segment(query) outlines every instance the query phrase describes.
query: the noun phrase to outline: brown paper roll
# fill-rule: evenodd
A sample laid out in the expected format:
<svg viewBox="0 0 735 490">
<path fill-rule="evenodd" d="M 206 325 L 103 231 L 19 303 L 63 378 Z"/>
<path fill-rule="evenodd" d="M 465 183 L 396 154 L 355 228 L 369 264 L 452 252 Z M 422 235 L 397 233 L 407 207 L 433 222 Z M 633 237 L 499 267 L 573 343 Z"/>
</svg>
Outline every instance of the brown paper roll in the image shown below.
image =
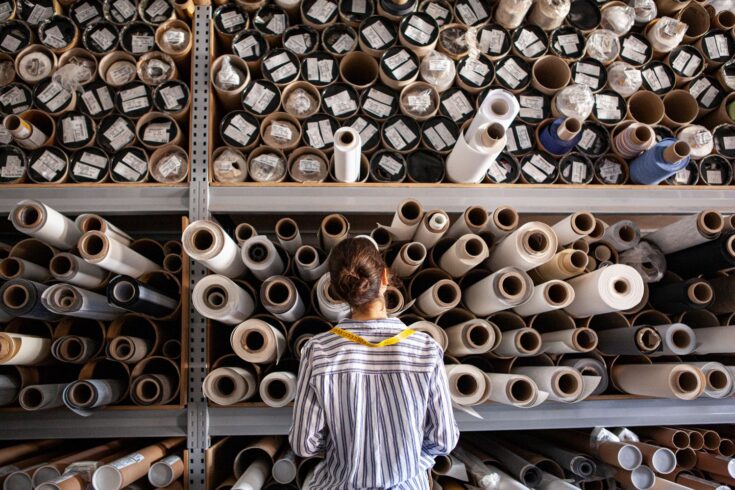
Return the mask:
<svg viewBox="0 0 735 490">
<path fill-rule="evenodd" d="M 164 440 L 159 443 L 148 446 L 115 461 L 111 464 L 100 467 L 95 471 L 92 480 L 95 487 L 116 490 L 122 489 L 131 483 L 147 475 L 150 466 L 156 461 L 164 457 L 168 451 L 177 447 L 185 442 L 185 438 L 173 438 Z"/>
<path fill-rule="evenodd" d="M 684 364 L 670 364 L 642 365 L 638 364 L 626 365 L 617 364 L 611 367 L 611 377 L 614 383 L 624 392 L 637 395 L 664 398 L 676 398 L 686 400 L 691 400 L 699 397 L 703 392 L 705 386 L 703 373 L 697 368 Z"/>
<path fill-rule="evenodd" d="M 359 51 L 353 51 L 345 55 L 340 61 L 339 68 L 340 76 L 344 82 L 350 85 L 357 90 L 363 90 L 374 84 L 378 79 L 380 71 L 378 62 L 374 57 L 366 53 Z"/>
<path fill-rule="evenodd" d="M 138 405 L 146 406 L 155 405 L 165 405 L 171 403 L 179 393 L 180 377 L 180 371 L 176 363 L 170 359 L 159 356 L 154 356 L 146 359 L 137 364 L 131 372 L 131 399 Z"/>
<path fill-rule="evenodd" d="M 531 76 L 531 85 L 539 91 L 547 95 L 552 95 L 568 85 L 571 79 L 571 71 L 568 64 L 562 58 L 551 55 L 541 56 L 533 65 Z"/>
<path fill-rule="evenodd" d="M 661 122 L 665 125 L 672 128 L 677 128 L 691 123 L 698 117 L 699 108 L 696 100 L 688 91 L 676 89 L 666 94 L 663 99 L 664 111 L 664 115 Z"/>
</svg>

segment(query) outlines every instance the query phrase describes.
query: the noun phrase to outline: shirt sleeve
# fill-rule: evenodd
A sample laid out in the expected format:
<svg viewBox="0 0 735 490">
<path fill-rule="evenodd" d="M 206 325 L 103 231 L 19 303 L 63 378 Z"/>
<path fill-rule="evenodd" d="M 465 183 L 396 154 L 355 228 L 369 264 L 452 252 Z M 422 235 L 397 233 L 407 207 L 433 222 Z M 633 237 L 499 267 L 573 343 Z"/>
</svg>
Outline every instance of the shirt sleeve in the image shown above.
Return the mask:
<svg viewBox="0 0 735 490">
<path fill-rule="evenodd" d="M 432 456 L 446 455 L 450 453 L 458 443 L 459 431 L 454 416 L 449 388 L 443 360 L 440 352 L 439 359 L 434 370 L 429 387 L 430 391 L 427 408 L 427 415 L 424 430 L 423 452 Z"/>
<path fill-rule="evenodd" d="M 303 352 L 299 372 L 292 424 L 289 435 L 289 441 L 295 454 L 302 457 L 311 457 L 323 452 L 328 431 L 326 426 L 324 412 L 314 388 L 310 383 L 312 375 L 312 363 L 313 349 L 308 343 Z"/>
</svg>

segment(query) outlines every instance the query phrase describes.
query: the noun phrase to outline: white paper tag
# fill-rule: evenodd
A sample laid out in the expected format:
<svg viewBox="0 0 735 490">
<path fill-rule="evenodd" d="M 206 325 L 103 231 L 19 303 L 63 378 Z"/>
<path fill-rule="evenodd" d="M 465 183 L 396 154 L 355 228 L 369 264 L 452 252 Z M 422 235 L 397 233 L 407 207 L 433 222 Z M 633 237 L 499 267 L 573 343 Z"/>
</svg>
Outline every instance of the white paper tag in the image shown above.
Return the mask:
<svg viewBox="0 0 735 490">
<path fill-rule="evenodd" d="M 714 185 L 720 185 L 723 183 L 722 174 L 721 170 L 706 170 L 707 182 Z"/>
<path fill-rule="evenodd" d="M 139 175 L 145 173 L 147 169 L 147 162 L 137 156 L 133 152 L 129 152 L 123 157 L 122 162 L 126 163 L 129 167 L 136 171 Z"/>
<path fill-rule="evenodd" d="M 77 176 L 95 180 L 98 179 L 101 170 L 95 167 L 81 162 L 77 162 L 73 169 L 72 173 Z"/>
<path fill-rule="evenodd" d="M 465 115 L 470 113 L 474 110 L 467 99 L 462 92 L 457 91 L 449 97 L 442 101 L 442 105 L 449 114 L 453 121 L 457 122 L 462 119 Z"/>
<path fill-rule="evenodd" d="M 62 135 L 64 143 L 73 143 L 87 140 L 89 136 L 88 133 L 85 118 L 81 116 L 74 116 L 72 117 L 68 117 L 62 120 Z"/>
<path fill-rule="evenodd" d="M 588 129 L 584 129 L 582 136 L 578 144 L 579 147 L 585 150 L 589 150 L 595 142 L 597 138 L 596 134 L 592 130 Z"/>
<path fill-rule="evenodd" d="M 299 170 L 304 173 L 318 173 L 321 169 L 321 163 L 316 160 L 306 158 L 302 158 L 304 159 L 299 160 Z"/>
<path fill-rule="evenodd" d="M 99 47 L 104 51 L 108 50 L 113 44 L 115 40 L 115 36 L 112 32 L 105 28 L 102 29 L 96 30 L 89 36 L 99 45 Z"/>
<path fill-rule="evenodd" d="M 85 151 L 78 160 L 80 161 L 93 166 L 100 168 L 104 168 L 107 164 L 107 159 L 103 156 L 88 152 Z"/>
<path fill-rule="evenodd" d="M 403 167 L 403 165 L 399 162 L 389 155 L 382 155 L 378 165 L 392 175 L 396 175 L 400 173 Z"/>
<path fill-rule="evenodd" d="M 170 133 L 172 128 L 170 123 L 152 123 L 147 125 L 144 131 L 143 138 L 146 142 L 161 143 L 167 143 L 170 141 L 171 137 Z"/>
</svg>

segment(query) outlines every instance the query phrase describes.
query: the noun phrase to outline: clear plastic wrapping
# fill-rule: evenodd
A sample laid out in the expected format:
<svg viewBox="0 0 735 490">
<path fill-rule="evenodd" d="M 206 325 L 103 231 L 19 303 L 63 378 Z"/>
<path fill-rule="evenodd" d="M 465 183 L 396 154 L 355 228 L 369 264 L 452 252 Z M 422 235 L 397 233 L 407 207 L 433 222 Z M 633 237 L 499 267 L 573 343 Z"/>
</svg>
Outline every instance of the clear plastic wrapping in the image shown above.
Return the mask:
<svg viewBox="0 0 735 490">
<path fill-rule="evenodd" d="M 281 180 L 285 177 L 287 170 L 286 165 L 286 161 L 283 156 L 275 152 L 263 152 L 252 159 L 250 163 L 249 170 L 250 175 L 253 180 L 259 182 L 276 182 Z"/>
<path fill-rule="evenodd" d="M 615 32 L 618 36 L 622 36 L 628 33 L 635 23 L 636 19 L 636 11 L 634 7 L 623 5 L 614 5 L 607 8 L 602 11 L 601 27 Z"/>
<path fill-rule="evenodd" d="M 651 43 L 655 51 L 664 52 L 670 52 L 682 43 L 685 34 L 688 28 L 688 25 L 673 18 L 664 16 L 659 19 L 651 26 L 647 32 L 647 38 Z"/>
<path fill-rule="evenodd" d="M 173 52 L 183 51 L 189 43 L 190 33 L 185 29 L 178 27 L 171 27 L 163 33 L 161 40 L 161 48 L 163 48 Z"/>
<path fill-rule="evenodd" d="M 151 174 L 156 181 L 166 183 L 180 182 L 186 175 L 188 171 L 188 159 L 185 151 L 178 147 L 172 147 L 162 153 L 160 157 L 151 167 Z"/>
<path fill-rule="evenodd" d="M 300 130 L 293 123 L 287 120 L 278 120 L 271 123 L 266 130 L 267 136 L 279 145 L 288 146 L 294 143 L 300 136 Z"/>
<path fill-rule="evenodd" d="M 621 49 L 618 35 L 612 31 L 605 29 L 594 30 L 589 36 L 587 43 L 587 55 L 607 65 L 617 58 Z"/>
<path fill-rule="evenodd" d="M 587 119 L 592 112 L 595 101 L 594 95 L 589 87 L 583 84 L 572 84 L 562 89 L 556 96 L 554 100 L 555 107 L 560 114 L 567 117 L 577 117 L 583 120 Z"/>
<path fill-rule="evenodd" d="M 447 90 L 452 86 L 456 75 L 456 68 L 453 60 L 446 55 L 437 51 L 432 51 L 422 59 L 420 68 L 421 78 L 428 83 L 434 86 L 440 92 Z"/>
<path fill-rule="evenodd" d="M 622 96 L 626 98 L 630 96 L 640 89 L 642 85 L 642 76 L 640 70 L 625 62 L 614 62 L 608 69 L 608 83 L 613 90 Z"/>
<path fill-rule="evenodd" d="M 155 53 L 155 56 L 151 56 L 146 59 L 142 60 L 139 68 L 141 81 L 142 80 L 147 83 L 158 85 L 171 78 L 174 71 L 174 62 L 166 55 L 162 53 Z"/>
<path fill-rule="evenodd" d="M 645 241 L 641 241 L 638 245 L 621 253 L 619 257 L 619 263 L 630 266 L 637 270 L 641 275 L 645 282 L 651 283 L 659 281 L 663 276 L 666 269 L 666 260 L 664 254 L 656 247 Z"/>
<path fill-rule="evenodd" d="M 423 87 L 416 87 L 405 90 L 402 95 L 401 102 L 402 106 L 412 115 L 421 117 L 434 113 L 437 109 L 437 107 L 431 90 Z"/>
<path fill-rule="evenodd" d="M 247 165 L 246 160 L 240 152 L 226 147 L 214 160 L 213 167 L 215 180 L 222 182 L 242 182 L 246 180 L 247 176 Z"/>
<path fill-rule="evenodd" d="M 294 115 L 301 116 L 313 113 L 318 102 L 309 92 L 301 88 L 296 88 L 289 96 L 285 102 L 285 107 L 288 112 Z"/>
<path fill-rule="evenodd" d="M 507 29 L 515 29 L 522 23 L 533 2 L 532 0 L 500 0 L 494 14 L 496 22 Z"/>
<path fill-rule="evenodd" d="M 658 12 L 655 0 L 630 0 L 629 5 L 633 7 L 635 12 L 635 22 L 638 24 L 646 24 L 656 18 Z"/>
<path fill-rule="evenodd" d="M 90 60 L 74 57 L 68 63 L 56 70 L 56 71 L 51 79 L 69 91 L 82 91 L 82 83 L 89 81 L 89 80 L 94 77 L 93 64 L 90 68 Z M 79 63 L 75 62 L 79 59 Z"/>
<path fill-rule="evenodd" d="M 219 71 L 216 75 L 215 80 L 217 87 L 223 90 L 234 90 L 244 83 L 246 76 L 241 70 L 232 64 L 229 57 L 224 57 Z"/>
</svg>

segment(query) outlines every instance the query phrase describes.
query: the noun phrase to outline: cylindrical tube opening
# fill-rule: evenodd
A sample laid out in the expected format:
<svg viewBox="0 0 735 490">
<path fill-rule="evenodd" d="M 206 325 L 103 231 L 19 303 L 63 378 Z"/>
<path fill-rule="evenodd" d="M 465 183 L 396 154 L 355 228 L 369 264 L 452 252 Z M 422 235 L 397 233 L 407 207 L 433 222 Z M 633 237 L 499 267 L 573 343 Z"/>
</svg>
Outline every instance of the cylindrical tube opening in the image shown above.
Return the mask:
<svg viewBox="0 0 735 490">
<path fill-rule="evenodd" d="M 16 221 L 22 226 L 28 228 L 32 228 L 41 224 L 43 213 L 41 209 L 34 204 L 32 204 L 23 206 L 16 210 Z"/>
<path fill-rule="evenodd" d="M 198 252 L 205 252 L 211 249 L 214 245 L 215 239 L 211 231 L 207 229 L 199 229 L 194 232 L 192 237 L 192 241 L 193 245 Z"/>
<path fill-rule="evenodd" d="M 82 232 L 95 231 L 103 231 L 104 226 L 104 222 L 98 217 L 93 215 L 88 215 L 84 217 L 84 219 L 80 220 L 79 227 Z"/>
<path fill-rule="evenodd" d="M 27 304 L 30 299 L 30 295 L 25 285 L 13 284 L 8 286 L 3 293 L 3 302 L 8 308 L 15 309 L 21 309 Z"/>
<path fill-rule="evenodd" d="M 526 331 L 520 332 L 517 338 L 518 345 L 522 351 L 527 352 L 535 352 L 539 348 L 541 343 L 541 339 L 540 335 L 533 330 L 529 329 Z"/>
<path fill-rule="evenodd" d="M 716 16 L 716 18 L 722 28 L 723 29 L 728 30 L 735 27 L 735 12 L 728 10 L 721 10 Z"/>
<path fill-rule="evenodd" d="M 595 220 L 593 215 L 589 213 L 585 212 L 581 212 L 575 214 L 572 221 L 573 226 L 576 231 L 581 234 L 587 234 L 591 233 L 594 229 L 595 225 Z"/>
<path fill-rule="evenodd" d="M 317 259 L 317 254 L 316 250 L 312 247 L 302 247 L 298 249 L 296 256 L 296 260 L 299 264 L 308 265 L 314 263 Z"/>
<path fill-rule="evenodd" d="M 285 240 L 291 240 L 295 238 L 298 232 L 298 225 L 292 219 L 286 218 L 282 219 L 277 223 L 276 232 L 279 237 Z"/>
<path fill-rule="evenodd" d="M 341 132 L 339 138 L 341 143 L 346 146 L 351 145 L 354 140 L 354 137 L 352 133 L 348 131 L 344 131 L 346 132 Z"/>
<path fill-rule="evenodd" d="M 275 400 L 282 400 L 286 397 L 288 393 L 288 389 L 286 385 L 282 380 L 278 379 L 273 379 L 268 383 L 267 388 L 267 392 L 270 397 Z"/>
<path fill-rule="evenodd" d="M 265 339 L 262 333 L 258 331 L 248 331 L 244 336 L 244 344 L 250 352 L 257 352 L 264 348 L 265 344 Z"/>
<path fill-rule="evenodd" d="M 24 389 L 20 392 L 20 401 L 21 406 L 27 409 L 33 409 L 39 407 L 43 403 L 44 399 L 42 392 L 37 388 L 32 386 Z"/>
<path fill-rule="evenodd" d="M 456 386 L 458 391 L 463 395 L 471 395 L 477 392 L 478 388 L 478 383 L 474 377 L 466 374 L 461 374 L 456 381 Z"/>
<path fill-rule="evenodd" d="M 137 397 L 140 401 L 147 402 L 151 402 L 155 400 L 159 397 L 161 392 L 161 388 L 159 384 L 152 379 L 144 378 L 137 382 L 135 388 L 135 393 Z"/>
<path fill-rule="evenodd" d="M 274 281 L 269 283 L 266 287 L 265 295 L 273 304 L 280 305 L 285 303 L 289 300 L 291 296 L 291 292 L 287 284 L 281 281 Z"/>
<path fill-rule="evenodd" d="M 645 91 L 639 91 L 631 96 L 628 100 L 628 107 L 632 117 L 637 121 L 648 125 L 658 124 L 661 120 L 664 114 L 664 105 L 660 97 L 653 92 Z"/>
<path fill-rule="evenodd" d="M 113 296 L 117 301 L 125 303 L 135 300 L 136 288 L 130 283 L 126 281 L 121 281 L 116 283 L 113 287 Z"/>
<path fill-rule="evenodd" d="M 501 124 L 497 123 L 492 123 L 486 127 L 485 131 L 487 136 L 491 139 L 495 141 L 499 141 L 505 136 L 506 132 L 504 128 Z"/>
<path fill-rule="evenodd" d="M 514 379 L 510 384 L 509 389 L 510 397 L 514 402 L 519 403 L 525 403 L 531 400 L 533 396 L 534 392 L 532 385 L 528 381 L 524 379 Z"/>
<path fill-rule="evenodd" d="M 555 282 L 549 285 L 546 289 L 546 297 L 549 302 L 554 305 L 558 305 L 562 304 L 566 302 L 569 296 L 569 292 L 567 288 L 564 284 Z"/>
<path fill-rule="evenodd" d="M 73 264 L 71 260 L 68 256 L 64 255 L 55 255 L 51 260 L 49 264 L 49 268 L 51 272 L 55 275 L 62 276 L 71 272 L 72 272 Z"/>
<path fill-rule="evenodd" d="M 21 127 L 22 122 L 20 118 L 16 115 L 9 115 L 4 118 L 3 123 L 5 127 L 8 131 L 15 131 Z"/>
<path fill-rule="evenodd" d="M 545 233 L 538 231 L 532 231 L 531 233 L 527 234 L 525 238 L 526 246 L 527 250 L 533 253 L 542 253 L 546 251 L 549 246 L 549 242 L 548 238 Z"/>
<path fill-rule="evenodd" d="M 208 307 L 214 309 L 218 309 L 222 308 L 227 304 L 228 300 L 228 294 L 226 290 L 219 285 L 212 285 L 205 290 L 203 295 L 205 303 Z"/>
<path fill-rule="evenodd" d="M 559 392 L 567 395 L 571 395 L 575 393 L 579 390 L 579 382 L 578 378 L 568 373 L 562 373 L 557 379 L 557 387 Z"/>
<path fill-rule="evenodd" d="M 697 462 L 697 455 L 695 451 L 690 448 L 686 447 L 680 449 L 676 451 L 676 455 L 677 465 L 685 469 L 690 469 L 695 467 Z"/>
<path fill-rule="evenodd" d="M 628 225 L 625 225 L 618 228 L 618 236 L 621 241 L 629 243 L 635 240 L 636 236 L 636 231 L 633 227 Z"/>
<path fill-rule="evenodd" d="M 695 98 L 686 92 L 680 91 L 675 91 L 666 96 L 663 101 L 666 116 L 675 123 L 684 124 L 691 122 L 697 117 L 699 109 Z"/>
<path fill-rule="evenodd" d="M 679 348 L 684 348 L 692 344 L 692 340 L 690 335 L 688 331 L 684 330 L 678 330 L 673 333 L 672 340 L 673 345 Z"/>
<path fill-rule="evenodd" d="M 382 227 L 378 227 L 373 230 L 370 235 L 375 241 L 379 247 L 387 247 L 391 244 L 392 240 L 392 236 L 388 230 Z"/>
<path fill-rule="evenodd" d="M 235 232 L 236 237 L 239 242 L 243 242 L 251 238 L 256 235 L 254 227 L 246 223 L 242 223 L 236 227 Z"/>
<path fill-rule="evenodd" d="M 474 257 L 480 256 L 483 250 L 484 242 L 479 238 L 472 238 L 467 240 L 464 245 L 465 251 L 469 256 Z"/>
<path fill-rule="evenodd" d="M 710 285 L 704 282 L 698 282 L 693 284 L 689 286 L 688 295 L 690 299 L 697 304 L 706 304 L 710 303 L 713 299 L 714 295 L 714 291 Z"/>
<path fill-rule="evenodd" d="M 493 101 L 490 105 L 490 110 L 497 116 L 505 116 L 511 110 L 506 100 L 499 99 Z"/>
<path fill-rule="evenodd" d="M 712 233 L 716 233 L 722 230 L 724 226 L 724 221 L 722 216 L 720 213 L 713 211 L 707 211 L 702 214 L 700 222 L 705 232 Z"/>
<path fill-rule="evenodd" d="M 576 268 L 582 269 L 586 266 L 589 260 L 587 254 L 580 250 L 575 250 L 570 256 L 570 260 L 572 265 Z"/>
<path fill-rule="evenodd" d="M 503 229 L 507 230 L 511 229 L 517 225 L 519 219 L 518 214 L 514 209 L 510 208 L 503 208 L 494 214 L 495 220 L 497 225 Z"/>
<path fill-rule="evenodd" d="M 615 291 L 619 294 L 627 294 L 630 290 L 630 285 L 627 279 L 620 278 L 613 282 L 613 287 Z"/>
<path fill-rule="evenodd" d="M 399 210 L 400 215 L 404 220 L 409 222 L 413 222 L 417 220 L 421 217 L 421 213 L 422 209 L 420 204 L 417 201 L 411 200 L 403 202 Z"/>
<path fill-rule="evenodd" d="M 415 262 L 422 262 L 426 257 L 427 252 L 425 246 L 418 242 L 415 242 L 408 245 L 406 249 L 406 253 L 409 259 Z"/>
<path fill-rule="evenodd" d="M 683 371 L 678 373 L 675 377 L 675 385 L 678 390 L 682 392 L 689 392 L 696 391 L 699 386 L 699 379 L 696 374 L 689 371 Z"/>
<path fill-rule="evenodd" d="M 689 446 L 690 442 L 690 438 L 688 434 L 684 431 L 676 431 L 672 437 L 672 442 L 676 448 L 685 448 Z"/>
<path fill-rule="evenodd" d="M 481 347 L 486 345 L 490 341 L 490 337 L 488 329 L 483 325 L 471 325 L 469 328 L 467 333 L 469 341 L 476 347 Z"/>
<path fill-rule="evenodd" d="M 345 56 L 340 63 L 340 73 L 346 82 L 358 87 L 363 87 L 371 84 L 377 80 L 379 73 L 379 66 L 375 58 L 366 53 L 355 51 Z"/>
<path fill-rule="evenodd" d="M 248 256 L 250 260 L 257 263 L 264 262 L 268 258 L 269 254 L 268 248 L 264 245 L 260 243 L 255 243 L 250 246 L 248 250 Z"/>
<path fill-rule="evenodd" d="M 585 328 L 575 330 L 576 338 L 576 342 L 582 349 L 589 350 L 593 349 L 596 347 L 598 339 L 597 334 L 591 329 Z"/>
<path fill-rule="evenodd" d="M 437 296 L 440 302 L 447 304 L 451 304 L 456 300 L 457 296 L 457 291 L 456 287 L 449 283 L 445 283 L 440 285 L 437 291 Z"/>
<path fill-rule="evenodd" d="M 543 87 L 551 91 L 557 91 L 564 87 L 568 84 L 571 77 L 571 71 L 568 64 L 561 58 L 553 56 L 549 56 L 540 59 L 534 64 L 532 69 L 533 75 L 538 83 Z"/>
<path fill-rule="evenodd" d="M 101 236 L 95 235 L 84 235 L 80 243 L 80 247 L 84 252 L 90 256 L 95 256 L 102 253 L 105 248 L 105 240 Z"/>
<path fill-rule="evenodd" d="M 60 343 L 58 348 L 60 356 L 64 359 L 69 360 L 76 360 L 82 355 L 83 351 L 83 344 L 78 338 L 74 337 L 68 337 Z"/>
<path fill-rule="evenodd" d="M 229 376 L 222 376 L 217 378 L 215 384 L 214 382 L 214 387 L 217 394 L 224 397 L 231 396 L 235 391 L 236 385 L 233 379 Z"/>
<path fill-rule="evenodd" d="M 77 406 L 89 406 L 94 402 L 96 395 L 91 386 L 87 383 L 76 383 L 69 389 L 69 399 Z"/>
<path fill-rule="evenodd" d="M 707 383 L 712 389 L 717 390 L 721 390 L 728 386 L 728 375 L 724 372 L 720 370 L 711 370 L 706 373 Z"/>
<path fill-rule="evenodd" d="M 659 334 L 653 329 L 649 327 L 640 329 L 637 333 L 636 338 L 638 347 L 644 352 L 650 352 L 658 348 L 661 342 L 661 338 Z"/>
<path fill-rule="evenodd" d="M 11 279 L 17 277 L 21 272 L 21 263 L 17 258 L 13 257 L 9 257 L 0 261 L 0 275 L 6 278 Z"/>
<path fill-rule="evenodd" d="M 467 223 L 474 227 L 483 227 L 487 224 L 488 218 L 488 213 L 484 208 L 476 206 L 472 206 L 466 214 Z"/>
<path fill-rule="evenodd" d="M 516 297 L 522 294 L 525 288 L 524 280 L 516 273 L 509 273 L 501 277 L 498 284 L 500 290 L 506 297 Z"/>
<path fill-rule="evenodd" d="M 173 272 L 177 272 L 181 270 L 182 266 L 183 266 L 181 256 L 177 254 L 169 254 L 164 257 L 163 265 L 165 270 Z"/>
<path fill-rule="evenodd" d="M 689 431 L 689 447 L 696 451 L 701 450 L 704 446 L 704 439 L 701 433 L 694 431 Z"/>
<path fill-rule="evenodd" d="M 611 248 L 605 245 L 599 244 L 594 248 L 594 258 L 601 262 L 609 261 L 612 257 L 612 252 Z"/>
<path fill-rule="evenodd" d="M 641 143 L 646 142 L 650 140 L 654 137 L 653 131 L 651 127 L 647 125 L 643 125 L 636 127 L 633 133 L 634 138 L 636 142 Z"/>
<path fill-rule="evenodd" d="M 336 216 L 332 216 L 324 220 L 323 229 L 325 233 L 331 236 L 338 236 L 342 235 L 345 231 L 345 223 L 340 217 Z"/>
</svg>

